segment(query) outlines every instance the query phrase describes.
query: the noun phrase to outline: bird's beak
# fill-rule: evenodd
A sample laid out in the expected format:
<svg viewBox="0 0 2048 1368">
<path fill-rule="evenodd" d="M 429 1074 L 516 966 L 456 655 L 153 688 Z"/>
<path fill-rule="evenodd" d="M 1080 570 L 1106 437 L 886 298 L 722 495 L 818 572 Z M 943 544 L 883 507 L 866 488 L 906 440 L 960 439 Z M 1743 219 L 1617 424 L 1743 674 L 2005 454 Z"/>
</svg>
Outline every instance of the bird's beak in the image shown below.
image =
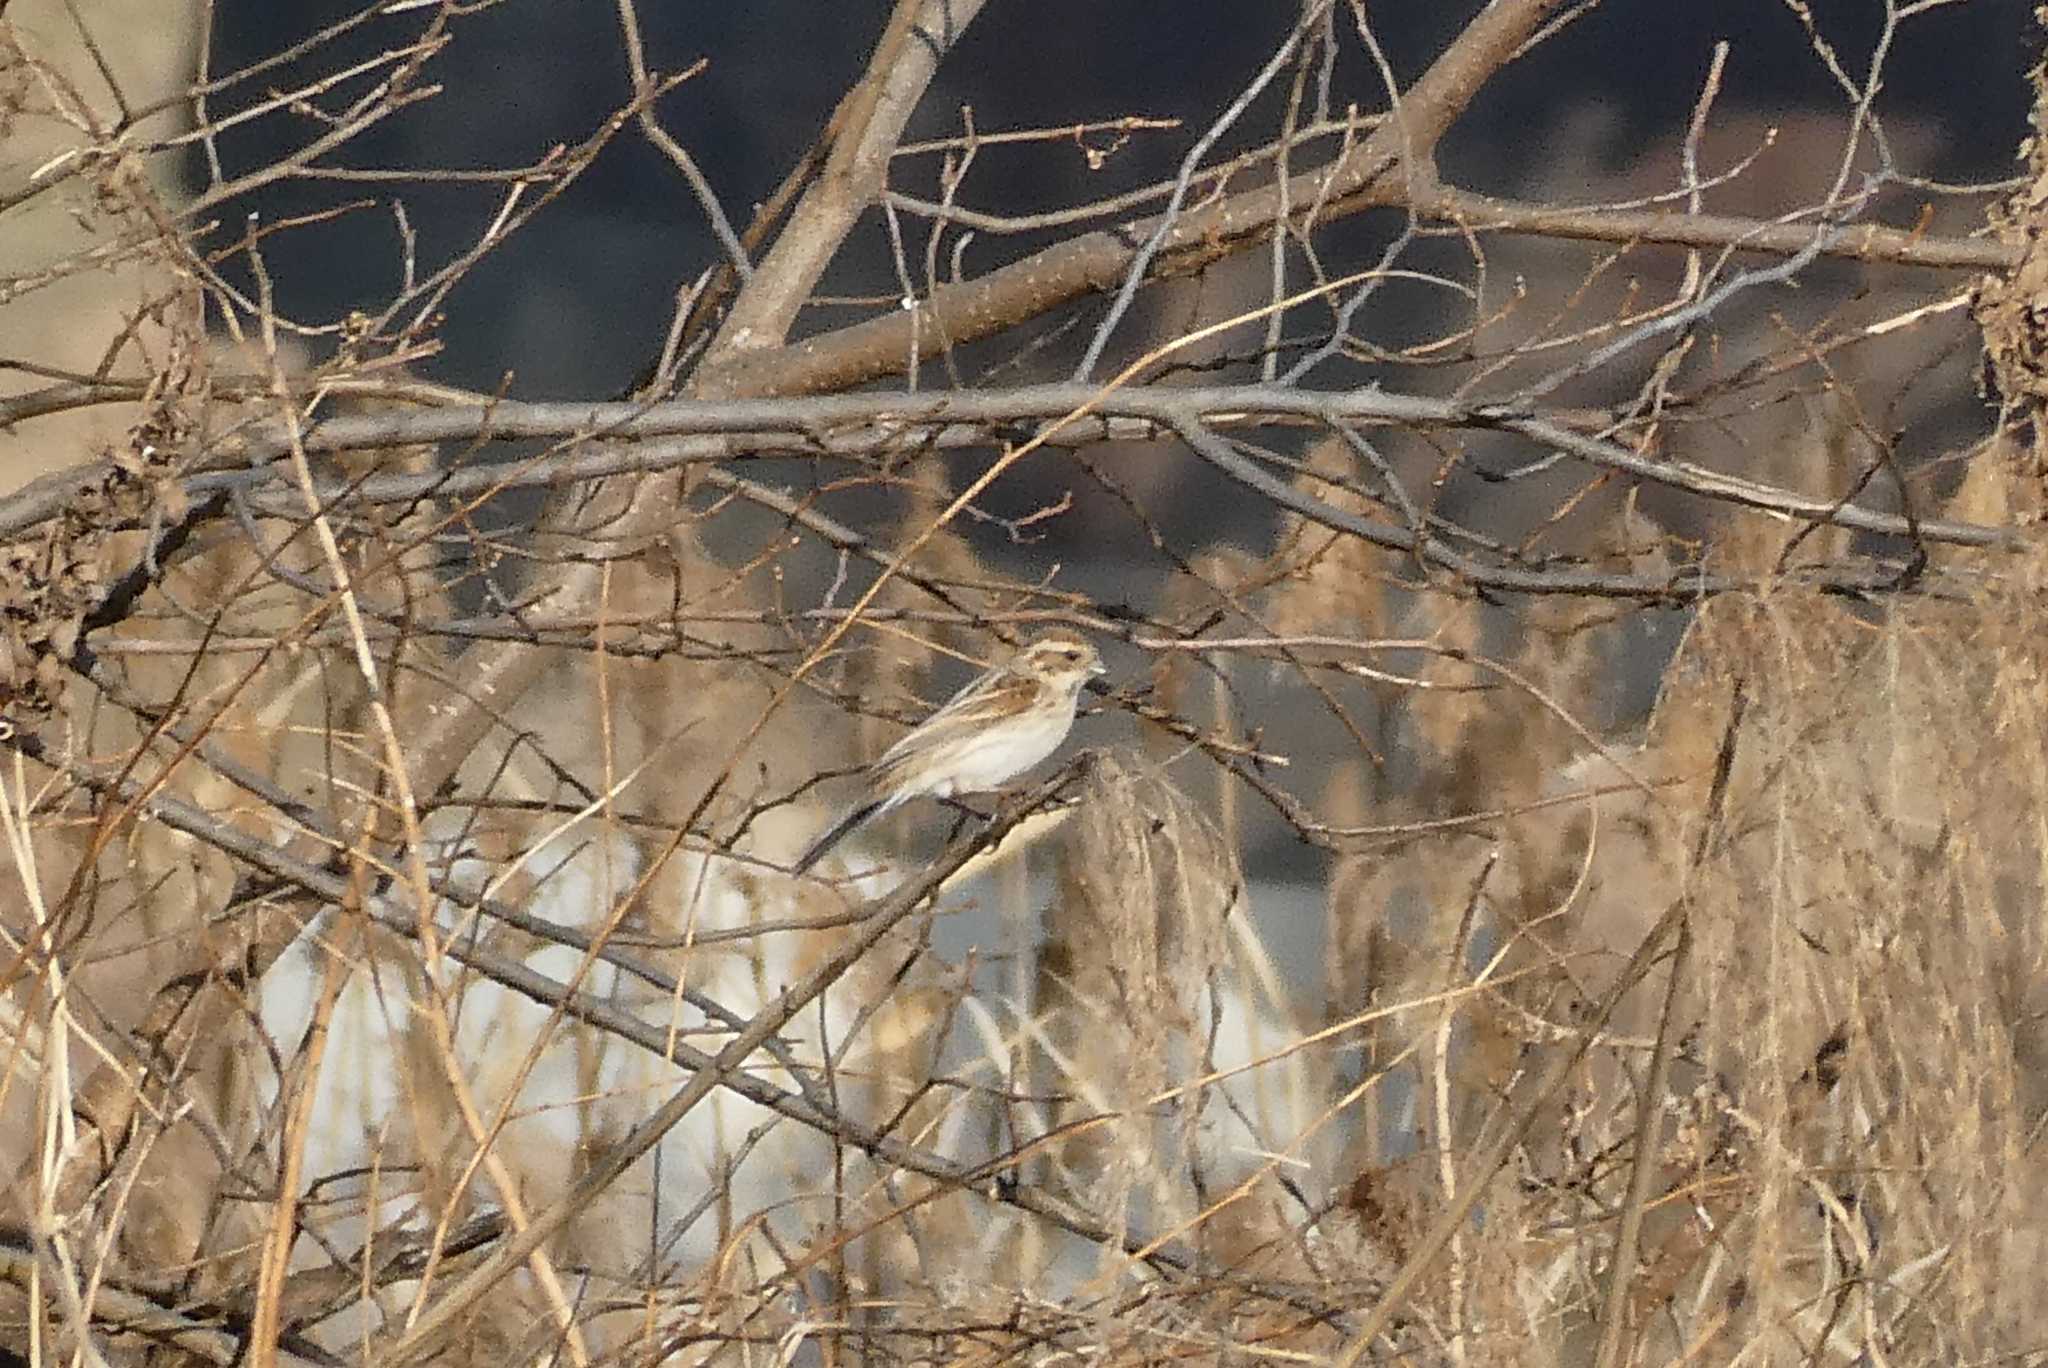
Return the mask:
<svg viewBox="0 0 2048 1368">
<path fill-rule="evenodd" d="M 1106 665 L 1098 659 L 1090 664 L 1089 670 L 1089 674 L 1095 677 L 1099 677 L 1107 673 Z"/>
</svg>

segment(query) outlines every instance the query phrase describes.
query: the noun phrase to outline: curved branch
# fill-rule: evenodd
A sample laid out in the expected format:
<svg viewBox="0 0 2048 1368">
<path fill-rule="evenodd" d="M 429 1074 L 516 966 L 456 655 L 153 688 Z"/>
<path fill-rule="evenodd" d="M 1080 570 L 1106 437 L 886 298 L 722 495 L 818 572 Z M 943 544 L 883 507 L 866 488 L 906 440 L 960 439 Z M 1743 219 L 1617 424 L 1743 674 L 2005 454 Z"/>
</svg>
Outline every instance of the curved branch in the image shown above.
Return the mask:
<svg viewBox="0 0 2048 1368">
<path fill-rule="evenodd" d="M 1262 418 L 1339 427 L 1359 422 L 1508 431 L 1597 466 L 1703 498 L 1858 531 L 1963 546 L 2016 550 L 2033 543 L 2020 529 L 1944 520 L 1913 520 L 1820 495 L 1809 495 L 1680 461 L 1647 459 L 1619 443 L 1577 432 L 1546 412 L 1369 389 L 1333 393 L 1275 385 L 1101 389 L 1090 385 L 1058 384 L 994 391 L 912 394 L 892 393 L 652 404 L 524 404 L 336 417 L 306 431 L 303 450 L 315 454 L 443 441 L 687 438 L 648 450 L 615 449 L 535 464 L 524 473 L 485 466 L 426 475 L 391 475 L 315 486 L 323 498 L 390 502 L 532 485 L 730 460 L 766 451 L 861 456 L 903 440 L 911 430 L 951 445 L 990 440 L 990 425 L 1058 419 L 1088 405 L 1091 419 L 1179 428 Z M 0 503 L 0 537 L 14 537 L 60 514 L 73 498 L 112 475 L 110 463 L 98 461 L 41 479 Z M 283 432 L 262 429 L 250 434 L 236 457 L 252 468 L 201 473 L 184 482 L 194 502 L 229 489 L 251 494 L 280 477 L 268 464 L 290 448 Z M 1075 436 L 1108 432 L 1085 426 Z"/>
</svg>

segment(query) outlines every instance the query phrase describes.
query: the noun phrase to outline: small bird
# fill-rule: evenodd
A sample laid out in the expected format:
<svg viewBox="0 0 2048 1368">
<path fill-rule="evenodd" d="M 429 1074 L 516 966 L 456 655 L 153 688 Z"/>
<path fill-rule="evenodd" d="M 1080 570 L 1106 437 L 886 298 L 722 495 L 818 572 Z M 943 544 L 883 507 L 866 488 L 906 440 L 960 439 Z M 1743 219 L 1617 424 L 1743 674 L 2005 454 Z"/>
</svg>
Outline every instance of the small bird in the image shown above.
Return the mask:
<svg viewBox="0 0 2048 1368">
<path fill-rule="evenodd" d="M 1056 633 L 1037 640 L 977 677 L 874 761 L 863 774 L 865 796 L 803 853 L 792 871 L 802 875 L 845 836 L 870 819 L 918 796 L 946 797 L 994 789 L 1053 754 L 1072 728 L 1079 691 L 1088 679 L 1105 672 L 1095 648 L 1074 636 Z"/>
</svg>

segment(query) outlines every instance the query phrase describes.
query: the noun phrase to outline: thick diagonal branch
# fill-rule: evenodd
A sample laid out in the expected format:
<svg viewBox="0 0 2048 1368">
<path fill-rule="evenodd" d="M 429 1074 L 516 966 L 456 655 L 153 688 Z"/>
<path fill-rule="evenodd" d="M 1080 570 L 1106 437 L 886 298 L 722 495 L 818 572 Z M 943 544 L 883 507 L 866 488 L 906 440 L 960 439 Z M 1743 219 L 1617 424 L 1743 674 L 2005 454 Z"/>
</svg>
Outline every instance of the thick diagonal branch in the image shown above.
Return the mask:
<svg viewBox="0 0 2048 1368">
<path fill-rule="evenodd" d="M 1277 184 L 1235 195 L 1166 223 L 1158 218 L 1071 239 L 969 282 L 938 288 L 915 310 L 898 312 L 775 351 L 731 354 L 701 372 L 696 391 L 705 396 L 811 393 L 854 385 L 888 375 L 914 347 L 924 352 L 985 338 L 1085 295 L 1117 289 L 1140 247 L 1165 229 L 1152 274 L 1184 274 L 1265 241 L 1286 205 L 1320 205 L 1322 218 L 1356 212 L 1360 208 L 1424 198 L 1435 181 L 1433 154 L 1439 140 L 1486 82 L 1515 55 L 1562 0 L 1500 0 L 1477 17 L 1401 99 L 1398 116 L 1385 120 L 1351 155 L 1330 166 L 1293 177 L 1284 189 Z"/>
<path fill-rule="evenodd" d="M 878 199 L 884 188 L 891 157 L 941 59 L 957 42 L 986 0 L 900 0 L 855 94 L 851 119 L 830 150 L 825 166 L 793 210 L 789 222 L 736 299 L 711 353 L 713 358 L 749 350 L 781 347 L 800 309 L 862 213 Z"/>
</svg>

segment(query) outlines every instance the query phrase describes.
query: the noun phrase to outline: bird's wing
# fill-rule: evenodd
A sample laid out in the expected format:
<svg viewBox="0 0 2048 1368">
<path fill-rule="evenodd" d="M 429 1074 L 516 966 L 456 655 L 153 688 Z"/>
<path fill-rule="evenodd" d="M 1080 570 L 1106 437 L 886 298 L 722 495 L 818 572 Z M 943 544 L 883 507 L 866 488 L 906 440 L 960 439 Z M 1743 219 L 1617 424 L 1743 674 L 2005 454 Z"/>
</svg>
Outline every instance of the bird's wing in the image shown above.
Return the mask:
<svg viewBox="0 0 2048 1368">
<path fill-rule="evenodd" d="M 1006 662 L 991 667 L 972 679 L 929 716 L 889 747 L 870 767 L 874 772 L 884 772 L 905 754 L 919 745 L 936 729 L 942 729 L 977 705 L 980 699 L 995 689 L 1010 668 Z"/>
</svg>

